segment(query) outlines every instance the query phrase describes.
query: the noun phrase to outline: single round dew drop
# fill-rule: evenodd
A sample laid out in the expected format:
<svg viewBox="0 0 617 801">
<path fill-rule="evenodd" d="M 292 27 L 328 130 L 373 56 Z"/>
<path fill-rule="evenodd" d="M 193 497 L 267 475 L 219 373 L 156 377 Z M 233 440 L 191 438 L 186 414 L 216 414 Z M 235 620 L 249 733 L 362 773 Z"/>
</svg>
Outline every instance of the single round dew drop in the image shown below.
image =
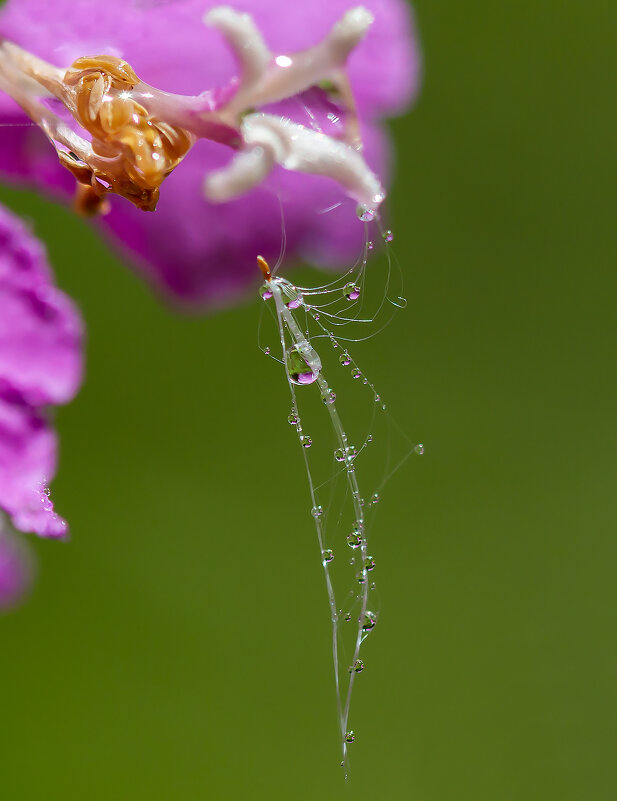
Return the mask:
<svg viewBox="0 0 617 801">
<path fill-rule="evenodd" d="M 344 462 L 346 457 L 345 458 L 345 453 L 343 449 L 339 448 L 335 450 L 334 455 L 336 461 L 339 462 Z"/>
<path fill-rule="evenodd" d="M 367 610 L 365 614 L 364 619 L 362 626 L 363 631 L 369 631 L 373 629 L 376 625 L 377 619 L 376 615 L 371 611 Z"/>
<path fill-rule="evenodd" d="M 290 379 L 292 383 L 302 386 L 314 383 L 317 379 L 317 373 L 311 367 L 306 359 L 301 352 L 298 345 L 294 345 L 287 349 L 287 367 Z"/>
<path fill-rule="evenodd" d="M 382 235 L 384 240 L 384 241 L 389 242 L 388 243 L 393 241 L 394 237 L 393 232 L 390 230 L 385 230 Z"/>
<path fill-rule="evenodd" d="M 339 360 L 342 366 L 349 366 L 351 363 L 351 359 L 348 353 L 344 352 L 339 358 Z"/>
<path fill-rule="evenodd" d="M 323 514 L 323 508 L 321 505 L 317 505 L 312 508 L 311 513 L 314 518 L 320 518 Z"/>
<path fill-rule="evenodd" d="M 269 284 L 263 284 L 259 291 L 261 297 L 264 301 L 272 298 L 273 294 Z"/>
<path fill-rule="evenodd" d="M 362 538 L 360 534 L 356 532 L 353 532 L 347 535 L 347 543 L 352 549 L 356 549 L 360 547 L 362 543 Z"/>
<path fill-rule="evenodd" d="M 301 445 L 305 448 L 310 448 L 312 444 L 312 440 L 310 436 L 306 435 L 304 435 L 300 437 L 300 439 Z"/>
<path fill-rule="evenodd" d="M 349 667 L 348 670 L 350 673 L 354 672 L 358 673 L 363 671 L 365 666 L 363 661 L 361 659 L 357 659 L 354 664 Z"/>
<path fill-rule="evenodd" d="M 327 564 L 333 561 L 334 557 L 333 551 L 331 549 L 327 549 L 323 551 L 323 564 Z"/>
<path fill-rule="evenodd" d="M 288 422 L 292 425 L 297 426 L 299 422 L 299 418 L 297 414 L 293 412 L 289 414 L 288 418 Z"/>
<path fill-rule="evenodd" d="M 355 736 L 353 731 L 349 731 L 345 733 L 345 738 L 344 738 L 346 743 L 353 743 L 355 740 Z"/>
<path fill-rule="evenodd" d="M 357 379 L 358 379 L 362 376 L 361 372 L 359 368 L 354 368 L 351 372 L 352 378 Z"/>
<path fill-rule="evenodd" d="M 353 301 L 357 300 L 360 296 L 361 292 L 361 288 L 357 285 L 352 282 L 346 284 L 343 290 L 343 293 L 347 301 Z"/>
<path fill-rule="evenodd" d="M 357 218 L 363 222 L 370 222 L 374 220 L 376 215 L 376 212 L 363 206 L 359 205 L 356 210 Z"/>
<path fill-rule="evenodd" d="M 414 452 L 419 455 L 423 455 L 425 451 L 425 448 L 423 444 L 419 443 L 414 448 Z"/>
</svg>

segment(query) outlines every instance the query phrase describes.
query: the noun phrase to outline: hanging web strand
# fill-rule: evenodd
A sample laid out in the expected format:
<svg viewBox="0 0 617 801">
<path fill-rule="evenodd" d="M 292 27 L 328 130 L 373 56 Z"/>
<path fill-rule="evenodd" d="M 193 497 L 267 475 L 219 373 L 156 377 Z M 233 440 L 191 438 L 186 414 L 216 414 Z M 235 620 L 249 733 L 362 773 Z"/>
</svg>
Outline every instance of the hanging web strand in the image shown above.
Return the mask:
<svg viewBox="0 0 617 801">
<path fill-rule="evenodd" d="M 377 616 L 368 592 L 374 589 L 374 582 L 369 583 L 369 574 L 375 566 L 367 541 L 367 516 L 380 498 L 375 492 L 367 505 L 362 495 L 356 471 L 357 459 L 373 439 L 372 433 L 366 433 L 360 447 L 356 448 L 342 420 L 335 393 L 330 387 L 321 358 L 311 340 L 320 340 L 341 351 L 339 343 L 330 330 L 332 324 L 375 322 L 375 317 L 362 308 L 361 295 L 368 244 L 367 240 L 361 258 L 344 276 L 321 287 L 299 288 L 275 273 L 261 256 L 257 259 L 265 280 L 261 290 L 262 298 L 273 301 L 281 350 L 281 358 L 291 395 L 290 423 L 295 427 L 302 450 L 308 480 L 313 516 L 324 572 L 332 625 L 332 644 L 337 710 L 342 752 L 342 764 L 348 776 L 348 745 L 356 739 L 349 725 L 351 701 L 357 674 L 365 668 L 360 656 L 362 643 L 376 625 Z M 319 482 L 309 456 L 312 440 L 300 415 L 297 392 L 314 383 L 327 410 L 334 438 L 334 447 L 329 458 L 328 478 Z M 337 361 L 372 392 L 374 402 L 369 431 L 378 415 L 386 409 L 374 387 L 361 372 L 346 349 Z M 339 580 L 333 579 L 332 568 L 343 571 L 343 594 Z M 322 507 L 320 498 L 329 488 L 331 501 Z M 340 494 L 344 498 L 337 508 L 331 500 Z M 341 314 L 340 298 L 348 308 Z M 384 309 L 383 297 L 377 308 L 378 313 Z M 386 476 L 392 472 L 391 465 L 386 465 Z M 264 352 L 279 361 L 266 347 Z M 311 335 L 310 324 L 317 333 Z M 336 541 L 335 549 L 328 547 Z"/>
</svg>

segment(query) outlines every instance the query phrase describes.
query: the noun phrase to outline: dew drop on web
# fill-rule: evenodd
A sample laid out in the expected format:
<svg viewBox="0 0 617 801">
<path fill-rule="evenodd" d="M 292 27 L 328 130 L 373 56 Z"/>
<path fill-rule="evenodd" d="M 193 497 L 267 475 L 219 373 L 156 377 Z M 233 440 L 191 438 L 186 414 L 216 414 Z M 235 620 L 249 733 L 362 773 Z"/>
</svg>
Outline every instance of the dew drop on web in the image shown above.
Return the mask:
<svg viewBox="0 0 617 801">
<path fill-rule="evenodd" d="M 352 282 L 346 284 L 343 290 L 343 293 L 347 301 L 353 301 L 357 300 L 360 296 L 361 292 L 361 288 L 356 284 Z"/>
</svg>

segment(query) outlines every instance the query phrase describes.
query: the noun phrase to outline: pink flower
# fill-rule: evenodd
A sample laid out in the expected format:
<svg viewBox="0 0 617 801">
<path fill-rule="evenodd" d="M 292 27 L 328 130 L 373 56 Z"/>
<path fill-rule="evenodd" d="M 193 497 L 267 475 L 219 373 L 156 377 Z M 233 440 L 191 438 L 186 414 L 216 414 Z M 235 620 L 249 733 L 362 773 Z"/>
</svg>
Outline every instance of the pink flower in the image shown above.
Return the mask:
<svg viewBox="0 0 617 801">
<path fill-rule="evenodd" d="M 288 260 L 304 259 L 323 265 L 341 265 L 357 254 L 363 231 L 354 216 L 354 205 L 337 184 L 320 175 L 307 175 L 276 168 L 266 182 L 226 203 L 211 203 L 204 195 L 204 180 L 211 175 L 210 189 L 213 196 L 216 176 L 223 175 L 228 180 L 219 198 L 229 197 L 230 174 L 224 172 L 232 155 L 227 147 L 215 141 L 199 141 L 186 156 L 186 162 L 165 180 L 156 215 L 148 215 L 114 196 L 110 212 L 100 223 L 127 252 L 144 275 L 177 300 L 192 304 L 220 304 L 256 281 L 254 259 L 258 252 L 275 261 L 282 240 L 279 198 L 284 210 Z M 178 0 L 169 2 L 113 0 L 95 4 L 88 0 L 9 0 L 0 16 L 0 31 L 7 39 L 64 70 L 78 57 L 103 54 L 125 58 L 143 81 L 159 90 L 189 95 L 214 109 L 239 96 L 245 85 L 232 82 L 239 71 L 229 45 L 230 21 L 210 14 L 210 28 L 201 23 L 205 12 L 216 4 L 209 0 Z M 384 180 L 388 171 L 389 147 L 379 119 L 404 109 L 416 91 L 419 75 L 419 59 L 410 12 L 405 0 L 370 0 L 365 4 L 375 18 L 371 28 L 361 34 L 349 58 L 347 72 L 355 98 L 366 163 Z M 233 7 L 250 13 L 272 54 L 291 54 L 327 41 L 328 32 L 350 7 L 349 0 L 314 0 L 309 3 L 290 3 L 279 0 L 240 0 Z M 0 170 L 7 176 L 67 196 L 75 184 L 39 131 L 33 127 L 2 128 L 6 136 L 0 159 Z M 260 106 L 261 111 L 290 117 L 310 131 L 312 113 L 319 122 L 337 128 L 328 117 L 336 114 L 336 107 L 321 89 L 279 103 Z M 24 115 L 11 100 L 0 100 L 0 122 L 24 121 Z M 253 115 L 253 130 L 246 132 L 263 146 L 264 124 Z M 244 179 L 248 170 L 246 160 L 237 166 Z M 273 132 L 279 142 L 285 132 Z"/>
<path fill-rule="evenodd" d="M 20 220 L 0 207 L 0 509 L 8 514 L 16 528 L 46 537 L 63 538 L 67 533 L 66 522 L 54 511 L 47 486 L 55 474 L 57 442 L 47 415 L 49 406 L 66 403 L 73 397 L 81 381 L 82 365 L 81 348 L 82 326 L 79 314 L 68 298 L 55 288 L 43 247 Z"/>
</svg>

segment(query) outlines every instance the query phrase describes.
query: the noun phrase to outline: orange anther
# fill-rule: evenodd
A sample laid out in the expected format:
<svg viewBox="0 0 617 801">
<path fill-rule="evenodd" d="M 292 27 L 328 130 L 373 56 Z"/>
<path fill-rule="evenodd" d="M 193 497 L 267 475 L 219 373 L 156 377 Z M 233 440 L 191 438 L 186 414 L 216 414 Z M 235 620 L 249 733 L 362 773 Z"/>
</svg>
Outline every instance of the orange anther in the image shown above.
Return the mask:
<svg viewBox="0 0 617 801">
<path fill-rule="evenodd" d="M 260 254 L 257 258 L 257 263 L 261 270 L 266 281 L 270 281 L 272 277 L 269 266 L 267 262 Z"/>
</svg>

